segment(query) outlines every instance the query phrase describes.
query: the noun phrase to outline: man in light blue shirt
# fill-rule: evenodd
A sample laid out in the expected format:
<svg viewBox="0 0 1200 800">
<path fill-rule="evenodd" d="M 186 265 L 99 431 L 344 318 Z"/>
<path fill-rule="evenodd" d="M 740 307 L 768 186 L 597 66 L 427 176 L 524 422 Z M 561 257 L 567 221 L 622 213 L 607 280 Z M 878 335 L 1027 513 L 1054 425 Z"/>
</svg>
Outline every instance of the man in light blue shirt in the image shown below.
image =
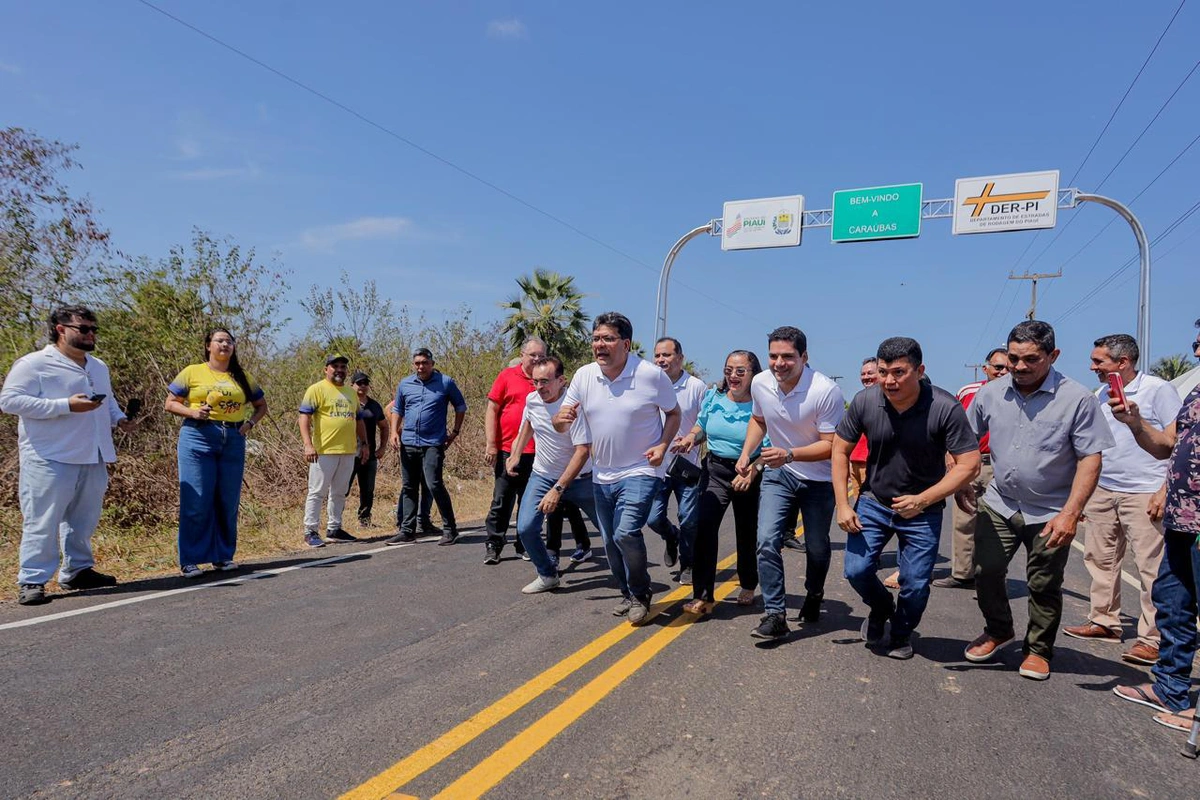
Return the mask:
<svg viewBox="0 0 1200 800">
<path fill-rule="evenodd" d="M 117 461 L 111 432 L 115 426 L 126 432 L 134 429 L 114 400 L 107 366 L 89 353 L 95 348 L 98 329 L 94 313 L 81 305 L 57 308 L 48 319 L 50 345 L 16 360 L 0 391 L 0 411 L 18 416 L 19 494 L 23 521 L 18 580 L 20 605 L 38 605 L 49 601 L 43 588 L 58 568 L 58 583 L 67 590 L 88 589 L 116 585 L 116 578 L 95 571 L 91 539 L 98 522 L 108 479 L 106 464 Z M 59 540 L 63 543 L 60 566 Z"/>
</svg>

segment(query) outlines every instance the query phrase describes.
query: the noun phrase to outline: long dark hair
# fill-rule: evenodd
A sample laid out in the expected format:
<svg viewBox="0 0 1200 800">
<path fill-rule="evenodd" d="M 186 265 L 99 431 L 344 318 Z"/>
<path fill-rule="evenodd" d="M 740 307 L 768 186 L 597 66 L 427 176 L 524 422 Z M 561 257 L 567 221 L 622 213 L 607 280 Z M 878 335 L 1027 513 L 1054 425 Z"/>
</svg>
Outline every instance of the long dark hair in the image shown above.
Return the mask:
<svg viewBox="0 0 1200 800">
<path fill-rule="evenodd" d="M 248 403 L 252 395 L 252 392 L 249 381 L 238 359 L 236 347 L 236 338 L 228 329 L 221 327 L 215 327 L 206 334 L 204 345 L 204 355 L 206 363 L 210 357 L 209 353 L 212 337 L 219 332 L 226 333 L 233 341 L 235 347 L 229 362 L 229 372 L 243 391 Z"/>
<path fill-rule="evenodd" d="M 726 364 L 732 356 L 741 356 L 746 358 L 750 364 L 750 377 L 751 379 L 762 371 L 761 365 L 759 360 L 755 353 L 748 350 L 741 349 L 730 352 L 725 360 Z M 728 390 L 728 380 L 723 376 L 720 384 L 717 389 L 718 393 L 725 394 Z"/>
</svg>

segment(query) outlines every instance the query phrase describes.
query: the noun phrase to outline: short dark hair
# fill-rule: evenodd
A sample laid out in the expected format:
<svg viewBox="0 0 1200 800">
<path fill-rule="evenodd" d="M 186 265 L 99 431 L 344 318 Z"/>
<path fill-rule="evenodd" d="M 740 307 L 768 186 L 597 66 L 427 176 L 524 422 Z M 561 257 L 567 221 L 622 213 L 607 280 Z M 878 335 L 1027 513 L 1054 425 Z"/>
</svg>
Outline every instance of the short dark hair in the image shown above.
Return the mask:
<svg viewBox="0 0 1200 800">
<path fill-rule="evenodd" d="M 425 347 L 421 347 L 414 350 L 412 354 L 412 358 L 415 359 L 419 357 L 423 357 L 428 358 L 432 363 L 434 360 L 433 355 L 430 349 Z"/>
<path fill-rule="evenodd" d="M 877 361 L 882 362 L 891 362 L 901 359 L 907 359 L 914 368 L 920 367 L 923 362 L 923 355 L 921 347 L 917 341 L 909 337 L 891 337 L 882 341 L 877 350 Z"/>
<path fill-rule="evenodd" d="M 96 323 L 97 319 L 93 311 L 82 305 L 59 306 L 50 313 L 47 321 L 49 341 L 56 344 L 60 336 L 57 330 L 57 325 L 69 325 L 76 319 Z"/>
<path fill-rule="evenodd" d="M 861 365 L 864 366 L 870 363 L 877 363 L 879 359 L 875 356 L 871 356 L 862 359 Z"/>
<path fill-rule="evenodd" d="M 1094 347 L 1105 347 L 1114 359 L 1118 359 L 1124 357 L 1128 358 L 1131 364 L 1136 366 L 1140 356 L 1140 351 L 1136 340 L 1130 334 L 1110 334 L 1099 338 L 1094 341 Z"/>
<path fill-rule="evenodd" d="M 554 365 L 555 377 L 562 377 L 564 370 L 562 361 L 558 357 L 551 355 L 535 358 L 530 369 L 549 364 Z"/>
<path fill-rule="evenodd" d="M 768 344 L 778 341 L 791 342 L 795 348 L 798 354 L 802 355 L 807 352 L 807 338 L 803 331 L 793 326 L 780 326 L 768 334 Z"/>
<path fill-rule="evenodd" d="M 600 326 L 606 326 L 614 328 L 621 339 L 633 340 L 633 326 L 629 319 L 624 315 L 618 312 L 613 311 L 600 314 L 594 319 L 592 327 L 594 333 Z"/>
<path fill-rule="evenodd" d="M 1007 336 L 1006 344 L 1017 343 L 1034 343 L 1044 353 L 1049 355 L 1056 349 L 1054 331 L 1051 325 L 1039 320 L 1026 320 L 1013 327 Z"/>
<path fill-rule="evenodd" d="M 672 342 L 676 354 L 682 355 L 683 351 L 681 343 L 676 338 L 665 336 L 658 339 L 655 343 L 656 346 L 665 342 Z"/>
<path fill-rule="evenodd" d="M 993 355 L 997 353 L 1003 354 L 1007 359 L 1007 349 L 1004 347 L 995 347 L 986 354 L 984 361 L 986 362 L 990 362 Z"/>
</svg>

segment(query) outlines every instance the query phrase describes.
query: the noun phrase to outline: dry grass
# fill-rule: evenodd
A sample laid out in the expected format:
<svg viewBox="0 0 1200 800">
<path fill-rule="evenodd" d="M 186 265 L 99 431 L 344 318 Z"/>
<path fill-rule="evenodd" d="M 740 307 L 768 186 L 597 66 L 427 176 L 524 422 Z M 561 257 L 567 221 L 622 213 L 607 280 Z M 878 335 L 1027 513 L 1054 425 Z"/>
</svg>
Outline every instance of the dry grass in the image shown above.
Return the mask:
<svg viewBox="0 0 1200 800">
<path fill-rule="evenodd" d="M 112 519 L 121 516 L 120 510 L 106 507 L 99 527 L 92 541 L 98 569 L 115 575 L 123 581 L 178 573 L 175 525 L 156 527 L 118 525 Z M 237 556 L 241 560 L 258 559 L 306 550 L 302 541 L 303 496 L 299 494 L 287 508 L 270 508 L 244 493 L 241 512 Z M 0 574 L 10 580 L 0 580 L 0 600 L 10 600 L 16 597 L 16 575 L 18 570 L 21 519 L 17 508 L 0 505 Z M 447 475 L 446 480 L 460 524 L 483 519 L 490 505 L 493 486 L 490 480 L 463 480 Z M 374 519 L 379 527 L 362 532 L 370 536 L 391 535 L 395 504 L 401 484 L 398 462 L 389 456 L 377 479 Z M 347 501 L 345 517 L 351 532 L 358 499 L 357 484 Z M 48 588 L 55 591 L 58 585 L 52 581 Z M 435 505 L 434 520 L 439 520 Z"/>
</svg>

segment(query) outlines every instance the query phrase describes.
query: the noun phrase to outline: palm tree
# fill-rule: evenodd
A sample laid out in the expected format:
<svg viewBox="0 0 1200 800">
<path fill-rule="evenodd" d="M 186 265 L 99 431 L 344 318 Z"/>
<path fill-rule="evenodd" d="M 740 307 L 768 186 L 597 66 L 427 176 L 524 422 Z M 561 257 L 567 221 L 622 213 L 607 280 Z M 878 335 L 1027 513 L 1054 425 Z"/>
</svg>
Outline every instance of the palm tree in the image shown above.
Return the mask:
<svg viewBox="0 0 1200 800">
<path fill-rule="evenodd" d="M 550 352 L 568 361 L 582 357 L 588 352 L 589 318 L 582 310 L 583 294 L 576 289 L 573 277 L 536 267 L 532 276 L 522 276 L 516 280 L 521 292 L 498 305 L 510 312 L 501 331 L 508 336 L 512 349 L 516 352 L 529 337 L 537 337 L 545 341 Z"/>
<path fill-rule="evenodd" d="M 1150 370 L 1152 374 L 1167 381 L 1171 381 L 1187 372 L 1192 368 L 1187 355 L 1180 354 L 1159 358 L 1153 365 Z"/>
</svg>

